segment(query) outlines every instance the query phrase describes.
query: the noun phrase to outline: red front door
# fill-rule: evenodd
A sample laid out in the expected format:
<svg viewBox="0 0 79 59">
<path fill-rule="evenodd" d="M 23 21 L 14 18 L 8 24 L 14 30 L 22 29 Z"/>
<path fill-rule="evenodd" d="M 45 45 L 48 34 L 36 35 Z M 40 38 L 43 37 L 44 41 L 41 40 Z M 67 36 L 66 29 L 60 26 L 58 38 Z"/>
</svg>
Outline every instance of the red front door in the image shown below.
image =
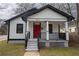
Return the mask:
<svg viewBox="0 0 79 59">
<path fill-rule="evenodd" d="M 34 23 L 34 38 L 38 38 L 41 31 L 41 24 L 39 22 L 35 22 L 37 23 Z"/>
</svg>

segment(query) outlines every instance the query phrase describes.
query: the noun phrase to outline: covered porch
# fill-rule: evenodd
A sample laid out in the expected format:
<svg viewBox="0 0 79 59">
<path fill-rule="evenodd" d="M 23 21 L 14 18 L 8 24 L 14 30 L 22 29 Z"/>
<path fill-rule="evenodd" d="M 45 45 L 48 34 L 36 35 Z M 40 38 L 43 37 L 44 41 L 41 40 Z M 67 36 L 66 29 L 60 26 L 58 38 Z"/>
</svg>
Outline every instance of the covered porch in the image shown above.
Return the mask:
<svg viewBox="0 0 79 59">
<path fill-rule="evenodd" d="M 34 26 L 36 25 L 40 25 L 40 32 L 36 34 L 38 35 L 37 38 L 41 38 L 43 40 L 59 40 L 60 39 L 64 40 L 68 40 L 70 39 L 66 36 L 70 36 L 68 34 L 68 22 L 64 21 L 27 21 L 26 26 L 27 24 L 26 28 L 26 32 L 30 32 L 30 38 L 33 39 L 34 37 L 34 28 L 35 30 Z"/>
<path fill-rule="evenodd" d="M 29 39 L 27 40 L 32 39 L 33 39 L 37 38 L 39 45 L 38 43 L 39 47 L 45 47 L 43 46 L 50 47 L 55 46 L 68 47 L 69 34 L 68 29 L 68 22 L 64 20 L 60 21 L 62 20 L 55 21 L 57 20 L 53 21 L 50 21 L 50 18 L 49 21 L 45 21 L 44 19 L 44 22 L 42 18 L 42 21 L 41 21 L 37 19 L 39 21 L 37 21 L 33 19 L 29 20 L 31 19 L 27 20 L 26 25 L 26 33 L 29 32 Z M 38 33 L 37 29 L 35 32 L 34 30 L 35 30 L 35 25 L 40 25 L 40 26 L 39 30 L 40 28 L 39 33 L 35 34 L 35 33 L 37 31 Z M 36 34 L 36 38 L 35 36 Z M 52 20 L 52 19 L 51 18 L 51 20 Z"/>
</svg>

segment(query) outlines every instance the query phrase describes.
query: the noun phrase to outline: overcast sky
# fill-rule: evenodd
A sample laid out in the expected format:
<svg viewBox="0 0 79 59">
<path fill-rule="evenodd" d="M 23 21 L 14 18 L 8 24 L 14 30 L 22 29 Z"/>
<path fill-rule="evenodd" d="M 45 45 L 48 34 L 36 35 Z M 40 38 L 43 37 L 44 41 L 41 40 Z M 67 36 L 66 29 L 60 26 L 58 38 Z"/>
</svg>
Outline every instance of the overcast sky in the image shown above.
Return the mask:
<svg viewBox="0 0 79 59">
<path fill-rule="evenodd" d="M 19 5 L 15 4 L 10 3 L 12 4 L 8 3 L 10 4 L 1 3 L 0 6 L 0 18 L 2 19 L 6 19 L 10 18 L 14 15 L 14 11 L 12 10 L 15 10 L 18 6 Z"/>
<path fill-rule="evenodd" d="M 8 19 L 14 16 L 14 14 L 15 16 L 14 11 L 17 7 L 18 9 L 18 5 L 14 3 L 13 4 L 11 3 L 0 3 L 0 18 L 3 19 Z M 74 8 L 73 12 L 74 16 L 76 12 L 76 8 Z"/>
</svg>

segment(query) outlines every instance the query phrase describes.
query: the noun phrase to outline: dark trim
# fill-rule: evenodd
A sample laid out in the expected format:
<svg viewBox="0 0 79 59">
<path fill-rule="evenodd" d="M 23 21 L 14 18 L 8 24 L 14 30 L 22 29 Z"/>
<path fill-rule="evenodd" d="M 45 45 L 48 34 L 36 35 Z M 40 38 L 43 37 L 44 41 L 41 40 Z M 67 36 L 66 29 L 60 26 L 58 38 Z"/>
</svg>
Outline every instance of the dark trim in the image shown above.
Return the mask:
<svg viewBox="0 0 79 59">
<path fill-rule="evenodd" d="M 60 38 L 60 24 L 58 24 L 58 32 Z"/>
<path fill-rule="evenodd" d="M 9 40 L 10 28 L 10 20 L 8 23 L 8 33 L 7 42 L 7 44 Z"/>
<path fill-rule="evenodd" d="M 19 40 L 19 41 L 22 40 L 26 40 L 24 39 L 9 39 L 9 41 L 11 41 L 16 40 L 14 41 Z"/>
<path fill-rule="evenodd" d="M 30 38 L 30 33 L 29 31 L 26 35 L 25 42 L 25 48 L 27 48 L 27 43 Z"/>
<path fill-rule="evenodd" d="M 11 18 L 6 20 L 5 22 L 11 21 L 12 20 L 18 17 L 20 17 L 24 20 L 26 20 L 26 17 L 23 17 L 23 15 L 28 14 L 28 13 L 38 9 L 34 8 L 33 8 L 20 14 Z"/>
<path fill-rule="evenodd" d="M 20 18 L 21 16 L 23 20 L 24 20 L 25 22 L 27 17 L 37 13 L 47 8 L 48 8 L 64 16 L 69 20 L 67 21 L 72 21 L 70 20 L 74 19 L 74 17 L 58 9 L 50 5 L 45 5 L 47 6 L 44 6 L 38 9 L 34 8 L 31 9 L 23 13 L 21 13 L 21 14 L 11 18 L 4 22 L 6 22 L 12 20 L 20 16 Z"/>
</svg>

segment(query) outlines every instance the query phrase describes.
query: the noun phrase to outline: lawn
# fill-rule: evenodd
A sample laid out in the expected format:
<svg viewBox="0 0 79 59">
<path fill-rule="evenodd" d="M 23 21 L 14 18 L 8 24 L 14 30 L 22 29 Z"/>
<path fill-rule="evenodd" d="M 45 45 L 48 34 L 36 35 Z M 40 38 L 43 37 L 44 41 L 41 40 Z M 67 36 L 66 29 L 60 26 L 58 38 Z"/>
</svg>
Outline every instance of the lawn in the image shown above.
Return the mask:
<svg viewBox="0 0 79 59">
<path fill-rule="evenodd" d="M 40 49 L 40 55 L 43 56 L 79 56 L 79 36 L 74 33 L 70 34 L 72 35 L 70 39 L 69 46 L 68 48 L 44 48 Z"/>
<path fill-rule="evenodd" d="M 49 48 L 41 48 L 39 52 L 41 56 L 79 56 L 79 41 L 78 43 L 79 38 L 77 36 L 73 35 L 73 38 L 70 39 L 74 39 L 70 41 L 69 46 L 68 48 L 55 48 L 57 47 Z M 0 56 L 23 56 L 25 52 L 24 44 L 12 44 L 8 43 L 8 45 L 6 41 L 0 41 Z M 75 37 L 74 38 L 74 36 L 75 36 Z"/>
<path fill-rule="evenodd" d="M 24 48 L 24 44 L 11 44 L 9 43 L 8 45 L 6 41 L 0 41 L 0 56 L 20 56 L 24 55 L 25 51 Z"/>
<path fill-rule="evenodd" d="M 44 48 L 40 49 L 40 55 L 43 56 L 79 56 L 79 47 L 70 47 L 68 48 Z"/>
<path fill-rule="evenodd" d="M 75 42 L 74 46 L 66 48 L 43 48 L 39 50 L 41 51 L 39 51 L 41 56 L 79 56 L 79 44 L 76 44 Z M 24 48 L 24 44 L 11 44 L 9 43 L 8 45 L 6 41 L 0 41 L 0 56 L 23 56 L 25 52 Z"/>
</svg>

